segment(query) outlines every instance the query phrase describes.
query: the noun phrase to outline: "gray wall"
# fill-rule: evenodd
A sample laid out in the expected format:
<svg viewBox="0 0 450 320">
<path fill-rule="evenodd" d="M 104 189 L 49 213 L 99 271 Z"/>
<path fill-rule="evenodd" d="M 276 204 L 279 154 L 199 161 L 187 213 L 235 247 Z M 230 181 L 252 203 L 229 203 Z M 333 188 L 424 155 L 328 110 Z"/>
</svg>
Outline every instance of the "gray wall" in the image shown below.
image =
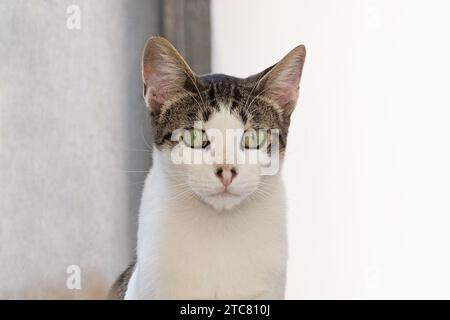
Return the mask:
<svg viewBox="0 0 450 320">
<path fill-rule="evenodd" d="M 141 98 L 140 57 L 145 40 L 149 35 L 158 33 L 161 24 L 159 3 L 155 1 L 135 0 L 131 1 L 111 0 L 81 1 L 28 1 L 9 0 L 0 2 L 0 298 L 100 297 L 133 255 L 138 201 L 145 173 L 150 165 L 150 154 L 142 135 L 148 131 L 147 114 Z M 66 290 L 67 265 L 80 265 L 82 273 L 82 290 Z M 81 7 L 81 30 L 67 30 L 66 25 L 66 9 L 72 3 Z"/>
</svg>

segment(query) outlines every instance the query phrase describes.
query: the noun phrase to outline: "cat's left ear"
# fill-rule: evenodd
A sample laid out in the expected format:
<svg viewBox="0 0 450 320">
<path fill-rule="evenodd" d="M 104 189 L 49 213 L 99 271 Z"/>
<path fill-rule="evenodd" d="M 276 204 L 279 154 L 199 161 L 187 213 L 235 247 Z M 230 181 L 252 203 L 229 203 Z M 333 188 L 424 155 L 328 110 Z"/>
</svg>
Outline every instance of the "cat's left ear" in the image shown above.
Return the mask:
<svg viewBox="0 0 450 320">
<path fill-rule="evenodd" d="M 288 53 L 284 58 L 275 65 L 262 73 L 258 81 L 258 87 L 262 95 L 267 97 L 283 108 L 285 115 L 290 116 L 297 102 L 299 91 L 299 85 L 301 77 L 306 54 L 306 50 L 304 45 L 299 45 Z"/>
</svg>

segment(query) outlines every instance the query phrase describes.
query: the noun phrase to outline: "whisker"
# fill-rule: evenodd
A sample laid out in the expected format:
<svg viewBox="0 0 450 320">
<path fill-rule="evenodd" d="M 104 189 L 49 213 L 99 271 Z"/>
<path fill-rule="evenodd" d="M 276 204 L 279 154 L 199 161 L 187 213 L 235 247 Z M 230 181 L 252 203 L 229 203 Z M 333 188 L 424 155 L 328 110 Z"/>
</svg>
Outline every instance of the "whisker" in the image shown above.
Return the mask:
<svg viewBox="0 0 450 320">
<path fill-rule="evenodd" d="M 254 93 L 253 92 L 259 84 L 261 79 L 264 77 L 262 75 L 257 81 L 253 87 L 252 88 L 250 92 L 247 96 L 246 102 L 244 106 L 245 107 L 247 107 L 250 96 Z"/>
<path fill-rule="evenodd" d="M 252 110 L 250 108 L 253 104 L 255 100 L 256 99 L 264 93 L 268 88 L 266 88 L 264 89 L 254 97 L 250 103 L 250 106 L 249 104 L 248 109 L 250 109 L 249 111 L 250 113 L 254 110 Z"/>
<path fill-rule="evenodd" d="M 141 136 L 144 141 L 145 145 L 147 146 L 150 151 L 152 148 L 147 141 L 144 134 L 144 127 L 141 123 L 141 131 L 140 129 Z"/>
<path fill-rule="evenodd" d="M 127 147 L 127 151 L 131 151 L 142 152 L 154 153 L 150 150 L 144 149 L 128 148 Z"/>
<path fill-rule="evenodd" d="M 201 94 L 199 89 L 197 85 L 196 79 L 193 79 L 192 75 L 190 73 L 186 72 L 185 72 L 186 74 L 190 79 L 194 85 L 198 93 L 203 105 L 203 110 L 206 110 L 206 105 L 202 97 L 202 94 Z"/>
<path fill-rule="evenodd" d="M 191 191 L 192 190 L 186 189 L 182 191 L 175 194 L 168 198 L 171 200 L 179 200 L 181 196 L 185 195 L 186 193 L 190 193 Z"/>
</svg>

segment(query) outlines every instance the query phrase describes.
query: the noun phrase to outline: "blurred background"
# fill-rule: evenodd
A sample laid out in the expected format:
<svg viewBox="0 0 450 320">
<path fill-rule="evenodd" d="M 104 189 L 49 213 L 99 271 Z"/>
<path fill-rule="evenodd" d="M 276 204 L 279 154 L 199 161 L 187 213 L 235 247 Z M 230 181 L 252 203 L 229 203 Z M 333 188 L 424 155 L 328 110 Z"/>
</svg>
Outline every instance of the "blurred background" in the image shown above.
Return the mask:
<svg viewBox="0 0 450 320">
<path fill-rule="evenodd" d="M 297 44 L 305 44 L 308 51 L 297 108 L 293 116 L 283 174 L 287 185 L 290 249 L 287 292 L 288 299 L 337 298 L 450 298 L 450 166 L 450 102 L 449 91 L 450 57 L 448 1 L 400 0 L 299 0 L 295 1 L 245 0 L 154 0 L 40 1 L 2 0 L 0 8 L 0 298 L 102 298 L 113 281 L 134 255 L 139 199 L 145 175 L 151 165 L 149 122 L 143 101 L 140 68 L 141 52 L 146 39 L 152 35 L 164 35 L 175 45 L 198 73 L 219 72 L 243 77 L 260 71 L 276 62 Z M 70 265 L 80 266 L 81 289 L 68 290 L 66 283 Z"/>
</svg>

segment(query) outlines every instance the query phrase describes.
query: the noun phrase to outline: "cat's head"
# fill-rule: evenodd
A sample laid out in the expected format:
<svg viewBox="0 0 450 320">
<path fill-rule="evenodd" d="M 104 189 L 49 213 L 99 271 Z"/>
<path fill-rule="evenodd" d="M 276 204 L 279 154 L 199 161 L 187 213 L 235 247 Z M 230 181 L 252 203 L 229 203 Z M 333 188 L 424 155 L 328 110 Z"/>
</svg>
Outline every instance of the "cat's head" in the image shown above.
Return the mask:
<svg viewBox="0 0 450 320">
<path fill-rule="evenodd" d="M 177 186 L 179 194 L 191 194 L 218 210 L 231 209 L 262 189 L 265 184 L 264 174 L 278 174 L 278 167 L 284 154 L 291 115 L 297 102 L 300 80 L 306 52 L 304 46 L 298 46 L 288 53 L 281 61 L 258 74 L 245 78 L 238 78 L 221 74 L 196 75 L 172 45 L 165 38 L 151 37 L 144 48 L 143 64 L 144 98 L 152 116 L 153 141 L 168 179 L 174 181 L 173 186 Z"/>
</svg>

